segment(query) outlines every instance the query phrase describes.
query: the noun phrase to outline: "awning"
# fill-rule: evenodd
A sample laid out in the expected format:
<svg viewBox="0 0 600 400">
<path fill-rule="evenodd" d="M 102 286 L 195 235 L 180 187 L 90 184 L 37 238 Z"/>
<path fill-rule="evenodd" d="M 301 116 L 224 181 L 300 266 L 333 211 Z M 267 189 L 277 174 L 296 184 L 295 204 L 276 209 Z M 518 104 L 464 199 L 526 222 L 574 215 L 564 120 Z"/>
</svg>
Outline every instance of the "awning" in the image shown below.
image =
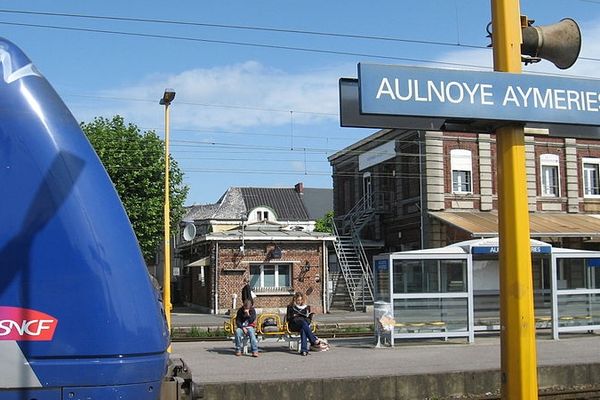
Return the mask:
<svg viewBox="0 0 600 400">
<path fill-rule="evenodd" d="M 192 262 L 186 265 L 188 267 L 192 267 L 209 266 L 210 264 L 210 257 L 208 256 L 206 257 L 204 257 Z"/>
<path fill-rule="evenodd" d="M 529 213 L 531 237 L 600 237 L 600 215 L 592 214 L 542 213 Z M 428 212 L 432 217 L 436 218 L 445 223 L 465 231 L 471 233 L 472 237 L 492 237 L 498 235 L 498 217 L 497 212 L 483 212 L 473 211 L 471 212 Z"/>
</svg>

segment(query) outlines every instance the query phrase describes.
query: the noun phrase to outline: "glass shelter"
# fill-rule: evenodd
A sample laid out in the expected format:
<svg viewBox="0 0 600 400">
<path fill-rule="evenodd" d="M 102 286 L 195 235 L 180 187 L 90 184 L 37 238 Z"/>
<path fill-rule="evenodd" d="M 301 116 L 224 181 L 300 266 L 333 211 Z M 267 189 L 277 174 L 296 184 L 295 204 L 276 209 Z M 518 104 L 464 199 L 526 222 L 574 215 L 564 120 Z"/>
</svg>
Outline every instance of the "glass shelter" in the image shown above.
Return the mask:
<svg viewBox="0 0 600 400">
<path fill-rule="evenodd" d="M 490 238 L 462 242 L 441 248 L 382 254 L 374 257 L 375 302 L 374 313 L 377 339 L 388 338 L 392 346 L 395 339 L 412 338 L 434 338 L 465 337 L 471 343 L 477 331 L 500 330 L 498 238 Z M 588 331 L 600 329 L 600 252 L 554 248 L 546 243 L 531 239 L 532 269 L 536 326 L 540 328 L 552 328 L 553 338 L 558 339 L 559 332 Z"/>
</svg>

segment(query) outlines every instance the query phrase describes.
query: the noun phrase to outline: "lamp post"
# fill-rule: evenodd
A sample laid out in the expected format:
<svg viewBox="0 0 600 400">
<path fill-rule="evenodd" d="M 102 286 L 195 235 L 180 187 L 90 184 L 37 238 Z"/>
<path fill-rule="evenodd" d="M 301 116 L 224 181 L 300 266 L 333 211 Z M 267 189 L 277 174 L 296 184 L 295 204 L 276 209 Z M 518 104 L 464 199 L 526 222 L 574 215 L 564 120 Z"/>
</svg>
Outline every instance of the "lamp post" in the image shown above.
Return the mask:
<svg viewBox="0 0 600 400">
<path fill-rule="evenodd" d="M 164 196 L 164 259 L 163 282 L 163 300 L 167 324 L 170 332 L 171 326 L 171 311 L 172 307 L 171 300 L 171 272 L 170 233 L 170 184 L 169 173 L 170 169 L 169 136 L 169 107 L 175 96 L 175 91 L 172 89 L 165 89 L 164 93 L 158 104 L 165 106 L 165 173 Z"/>
</svg>

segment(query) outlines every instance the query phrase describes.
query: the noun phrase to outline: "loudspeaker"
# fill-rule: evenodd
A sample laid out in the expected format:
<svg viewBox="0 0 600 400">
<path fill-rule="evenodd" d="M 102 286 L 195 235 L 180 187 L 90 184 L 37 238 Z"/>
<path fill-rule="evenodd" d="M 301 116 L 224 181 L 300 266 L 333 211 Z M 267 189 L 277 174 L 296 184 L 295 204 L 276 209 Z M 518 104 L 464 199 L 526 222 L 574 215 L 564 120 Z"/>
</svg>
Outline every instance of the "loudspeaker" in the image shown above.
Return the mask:
<svg viewBox="0 0 600 400">
<path fill-rule="evenodd" d="M 581 33 L 578 25 L 573 19 L 565 18 L 558 23 L 545 26 L 530 26 L 522 28 L 522 34 L 523 42 L 521 46 L 521 53 L 535 58 L 539 58 L 547 60 L 553 63 L 560 69 L 566 69 L 572 66 L 578 58 L 581 47 Z"/>
</svg>

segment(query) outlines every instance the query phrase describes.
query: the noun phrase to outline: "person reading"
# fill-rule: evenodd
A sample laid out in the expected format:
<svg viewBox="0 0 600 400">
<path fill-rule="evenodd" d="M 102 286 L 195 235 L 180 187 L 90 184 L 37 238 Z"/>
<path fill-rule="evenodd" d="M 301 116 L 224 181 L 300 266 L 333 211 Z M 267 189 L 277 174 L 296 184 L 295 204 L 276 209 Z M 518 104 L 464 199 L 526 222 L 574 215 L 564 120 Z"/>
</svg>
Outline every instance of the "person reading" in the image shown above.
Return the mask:
<svg viewBox="0 0 600 400">
<path fill-rule="evenodd" d="M 316 347 L 320 350 L 328 350 L 328 345 L 325 340 L 320 339 L 314 335 L 310 327 L 310 324 L 314 313 L 312 313 L 309 305 L 305 304 L 305 300 L 304 295 L 300 292 L 296 292 L 293 297 L 292 301 L 287 308 L 286 318 L 290 331 L 299 332 L 301 339 L 301 355 L 306 356 L 308 355 L 308 342 L 310 341 L 311 345 Z"/>
</svg>

